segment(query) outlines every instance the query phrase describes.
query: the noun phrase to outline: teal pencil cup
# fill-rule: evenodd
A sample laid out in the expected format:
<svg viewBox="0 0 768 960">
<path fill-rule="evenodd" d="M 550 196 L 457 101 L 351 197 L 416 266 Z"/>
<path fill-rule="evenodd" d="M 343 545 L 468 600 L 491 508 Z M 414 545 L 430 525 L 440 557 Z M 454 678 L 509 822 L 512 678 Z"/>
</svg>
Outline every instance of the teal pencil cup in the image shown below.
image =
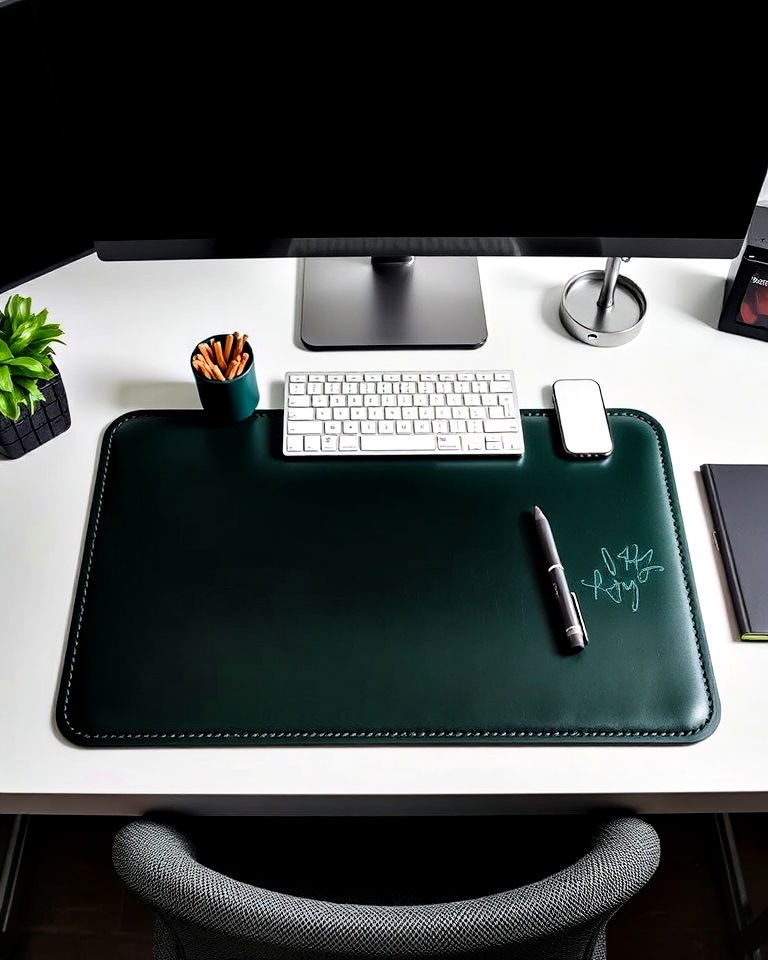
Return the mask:
<svg viewBox="0 0 768 960">
<path fill-rule="evenodd" d="M 202 406 L 206 413 L 213 419 L 221 423 L 242 421 L 249 417 L 257 407 L 260 397 L 255 373 L 253 352 L 248 340 L 243 344 L 243 352 L 247 354 L 248 358 L 245 368 L 241 374 L 230 380 L 209 379 L 192 365 L 192 360 L 199 351 L 197 345 L 190 356 L 190 364 Z M 215 339 L 224 342 L 227 334 L 215 335 Z"/>
</svg>

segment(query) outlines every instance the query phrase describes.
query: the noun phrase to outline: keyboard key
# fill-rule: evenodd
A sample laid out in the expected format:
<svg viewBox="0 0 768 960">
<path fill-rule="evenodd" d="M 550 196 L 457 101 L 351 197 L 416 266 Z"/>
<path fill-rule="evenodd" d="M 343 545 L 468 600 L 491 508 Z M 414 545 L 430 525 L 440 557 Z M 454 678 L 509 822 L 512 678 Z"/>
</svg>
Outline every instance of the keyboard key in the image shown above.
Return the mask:
<svg viewBox="0 0 768 960">
<path fill-rule="evenodd" d="M 378 426 L 378 432 L 381 436 L 381 434 L 394 434 L 394 423 L 391 421 L 381 421 Z"/>
<path fill-rule="evenodd" d="M 315 419 L 324 421 L 332 419 L 332 412 L 330 408 L 325 407 L 316 409 L 315 414 Z"/>
<path fill-rule="evenodd" d="M 311 403 L 310 397 L 306 396 L 288 396 L 288 408 L 300 407 L 308 407 Z"/>
<path fill-rule="evenodd" d="M 447 420 L 451 420 L 451 412 L 450 408 L 443 406 L 435 408 L 435 415 L 437 419 Z"/>
<path fill-rule="evenodd" d="M 360 449 L 366 452 L 388 451 L 417 452 L 427 452 L 434 451 L 436 447 L 433 436 L 415 435 L 408 436 L 361 436 L 360 441 Z"/>
<path fill-rule="evenodd" d="M 399 407 L 389 407 L 385 409 L 385 420 L 397 420 L 401 419 L 401 413 Z"/>
<path fill-rule="evenodd" d="M 350 420 L 343 422 L 342 427 L 342 435 L 356 435 L 359 431 L 359 424 L 355 421 Z"/>
<path fill-rule="evenodd" d="M 433 383 L 437 381 L 437 374 L 422 373 L 420 376 L 420 382 L 431 382 Z"/>
<path fill-rule="evenodd" d="M 413 421 L 417 420 L 419 411 L 416 407 L 405 407 L 401 409 L 402 418 L 407 421 Z"/>
<path fill-rule="evenodd" d="M 403 373 L 402 376 L 402 382 L 410 382 L 414 383 L 419 381 L 419 373 Z"/>
<path fill-rule="evenodd" d="M 383 374 L 383 381 L 390 383 L 400 382 L 400 373 L 396 374 Z"/>
<path fill-rule="evenodd" d="M 437 436 L 437 442 L 438 450 L 445 451 L 461 451 L 461 442 L 459 437 L 449 436 Z"/>
<path fill-rule="evenodd" d="M 465 435 L 461 437 L 461 444 L 463 452 L 472 452 L 477 451 L 481 452 L 485 450 L 485 444 L 483 436 L 471 435 Z"/>
<path fill-rule="evenodd" d="M 380 407 L 372 407 L 368 409 L 368 419 L 372 421 L 380 421 L 384 420 L 384 408 Z"/>
<path fill-rule="evenodd" d="M 381 405 L 381 398 L 377 395 L 373 395 L 364 397 L 364 407 L 368 408 L 371 407 L 377 407 Z"/>
<path fill-rule="evenodd" d="M 297 396 L 306 394 L 306 385 L 303 383 L 291 383 L 289 386 L 289 395 Z"/>
<path fill-rule="evenodd" d="M 461 394 L 453 394 L 446 397 L 446 404 L 450 407 L 462 406 L 462 398 Z"/>
<path fill-rule="evenodd" d="M 503 452 L 502 444 L 500 440 L 494 440 L 486 439 L 486 452 Z"/>
<path fill-rule="evenodd" d="M 433 420 L 435 415 L 434 412 L 434 408 L 430 407 L 425 407 L 419 408 L 419 419 L 424 420 Z"/>
<path fill-rule="evenodd" d="M 448 434 L 448 421 L 440 419 L 435 419 L 432 423 L 432 430 L 433 434 Z"/>
<path fill-rule="evenodd" d="M 354 395 L 346 397 L 347 405 L 350 409 L 358 407 L 363 407 L 364 402 L 364 398 L 360 396 Z"/>
<path fill-rule="evenodd" d="M 362 382 L 363 378 L 363 374 L 345 374 L 345 382 L 350 383 L 358 383 Z"/>
<path fill-rule="evenodd" d="M 288 435 L 304 435 L 321 434 L 323 430 L 323 424 L 318 422 L 289 422 L 286 423 L 286 431 Z"/>
<path fill-rule="evenodd" d="M 328 382 L 324 384 L 323 390 L 324 394 L 329 395 L 336 395 L 341 393 L 341 384 L 337 382 Z"/>
<path fill-rule="evenodd" d="M 360 423 L 360 430 L 362 434 L 372 434 L 376 433 L 377 429 L 376 423 L 372 421 L 365 420 Z"/>
<path fill-rule="evenodd" d="M 465 382 L 474 381 L 475 377 L 473 373 L 459 373 L 457 376 L 458 381 Z"/>
<path fill-rule="evenodd" d="M 313 396 L 323 393 L 323 385 L 318 383 L 309 383 L 307 386 L 307 394 Z"/>
<path fill-rule="evenodd" d="M 471 434 L 472 433 L 483 433 L 483 420 L 474 420 L 470 419 L 467 423 L 467 432 Z"/>
<path fill-rule="evenodd" d="M 341 423 L 334 421 L 329 421 L 324 424 L 324 433 L 327 435 L 341 435 Z"/>
<path fill-rule="evenodd" d="M 466 425 L 467 425 L 465 420 L 451 420 L 449 424 L 450 433 L 455 434 L 462 434 L 466 433 Z"/>
<path fill-rule="evenodd" d="M 289 381 L 292 383 L 306 383 L 307 379 L 306 375 L 297 374 L 293 374 L 289 376 Z"/>
<path fill-rule="evenodd" d="M 496 433 L 515 433 L 519 431 L 519 426 L 517 420 L 511 419 L 496 419 L 494 420 L 485 420 L 486 432 L 490 432 L 490 430 Z"/>
<path fill-rule="evenodd" d="M 344 375 L 340 374 L 327 374 L 327 381 L 331 383 L 341 383 L 344 379 Z"/>
<path fill-rule="evenodd" d="M 505 417 L 505 411 L 502 406 L 497 406 L 493 407 L 489 407 L 486 412 L 489 419 L 501 419 Z"/>
<path fill-rule="evenodd" d="M 341 421 L 348 420 L 350 416 L 349 410 L 345 407 L 338 407 L 333 410 L 333 419 L 337 421 Z"/>
<path fill-rule="evenodd" d="M 382 374 L 378 373 L 368 373 L 364 375 L 364 381 L 370 383 L 381 382 L 382 378 Z"/>
<path fill-rule="evenodd" d="M 483 394 L 489 392 L 489 386 L 487 382 L 474 382 L 472 385 L 472 393 Z"/>
<path fill-rule="evenodd" d="M 481 405 L 481 399 L 479 395 L 473 394 L 467 394 L 463 394 L 463 399 L 464 405 L 469 406 L 477 406 Z"/>
<path fill-rule="evenodd" d="M 320 452 L 321 446 L 321 438 L 318 436 L 308 436 L 304 438 L 304 451 L 309 453 Z"/>
<path fill-rule="evenodd" d="M 384 407 L 397 407 L 397 398 L 393 395 L 385 395 L 380 398 L 381 400 L 381 405 Z"/>
<path fill-rule="evenodd" d="M 331 453 L 336 451 L 338 446 L 338 437 L 325 435 L 321 437 L 321 450 L 324 452 Z"/>
<path fill-rule="evenodd" d="M 484 394 L 481 398 L 482 406 L 494 406 L 498 404 L 498 397 L 493 394 Z"/>
<path fill-rule="evenodd" d="M 374 395 L 376 389 L 374 383 L 364 382 L 359 385 L 359 393 L 362 395 Z"/>
<path fill-rule="evenodd" d="M 346 382 L 342 384 L 342 394 L 347 395 L 352 395 L 358 393 L 358 386 L 357 382 Z"/>
<path fill-rule="evenodd" d="M 469 409 L 465 406 L 452 407 L 452 413 L 453 419 L 465 420 L 469 419 Z"/>
<path fill-rule="evenodd" d="M 417 389 L 419 394 L 435 394 L 435 384 L 431 382 L 420 382 Z"/>
<path fill-rule="evenodd" d="M 323 394 L 316 396 L 311 397 L 311 404 L 313 408 L 325 407 L 329 407 L 329 398 Z M 309 398 L 291 398 L 297 400 L 303 400 Z"/>
<path fill-rule="evenodd" d="M 511 381 L 511 373 L 507 372 L 496 372 L 494 375 L 494 380 L 499 381 Z"/>
<path fill-rule="evenodd" d="M 486 416 L 485 408 L 480 406 L 478 407 L 471 407 L 469 411 L 471 420 L 484 420 Z"/>
<path fill-rule="evenodd" d="M 308 376 L 309 383 L 321 383 L 325 382 L 325 376 L 321 374 L 312 374 Z"/>
<path fill-rule="evenodd" d="M 493 377 L 492 373 L 488 372 L 476 373 L 476 381 L 492 381 Z"/>
<path fill-rule="evenodd" d="M 431 424 L 427 421 L 418 420 L 414 422 L 414 433 L 419 434 L 427 434 L 431 435 Z"/>
<path fill-rule="evenodd" d="M 397 397 L 398 407 L 412 407 L 413 403 L 412 397 L 408 395 L 401 395 Z"/>
<path fill-rule="evenodd" d="M 509 393 L 509 383 L 501 382 L 497 382 L 495 381 L 490 384 L 490 389 L 492 393 Z"/>
<path fill-rule="evenodd" d="M 310 409 L 289 409 L 287 415 L 289 420 L 294 421 L 311 421 L 315 419 L 314 410 Z"/>
<path fill-rule="evenodd" d="M 413 398 L 413 405 L 417 407 L 423 407 L 429 405 L 429 397 L 424 394 L 416 393 Z"/>
<path fill-rule="evenodd" d="M 360 439 L 356 436 L 343 436 L 339 438 L 339 452 L 357 452 L 359 448 Z"/>
<path fill-rule="evenodd" d="M 350 410 L 351 419 L 354 421 L 361 421 L 366 420 L 367 416 L 366 410 L 361 407 L 355 407 Z"/>
<path fill-rule="evenodd" d="M 401 420 L 396 423 L 396 435 L 409 435 L 413 433 L 413 426 L 411 422 Z"/>
<path fill-rule="evenodd" d="M 335 408 L 346 407 L 346 398 L 340 395 L 335 395 L 330 397 L 330 407 Z"/>
<path fill-rule="evenodd" d="M 452 373 L 447 373 L 443 374 L 439 374 L 439 380 L 446 382 L 453 382 L 456 378 L 456 374 Z"/>
<path fill-rule="evenodd" d="M 376 391 L 378 395 L 385 395 L 392 394 L 392 382 L 382 382 L 376 384 Z"/>
<path fill-rule="evenodd" d="M 290 452 L 303 452 L 303 438 L 299 436 L 286 436 L 286 450 Z"/>
</svg>

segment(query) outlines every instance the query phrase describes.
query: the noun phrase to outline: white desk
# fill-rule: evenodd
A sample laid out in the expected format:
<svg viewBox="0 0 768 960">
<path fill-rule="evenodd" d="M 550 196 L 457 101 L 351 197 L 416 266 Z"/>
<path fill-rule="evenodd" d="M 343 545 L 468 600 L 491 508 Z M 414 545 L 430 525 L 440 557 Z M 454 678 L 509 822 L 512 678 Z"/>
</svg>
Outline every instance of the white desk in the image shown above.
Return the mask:
<svg viewBox="0 0 768 960">
<path fill-rule="evenodd" d="M 0 812 L 51 812 L 135 814 L 154 808 L 247 813 L 312 810 L 362 812 L 584 809 L 624 804 L 641 812 L 768 809 L 768 645 L 738 643 L 697 470 L 702 462 L 768 462 L 768 345 L 715 330 L 727 264 L 719 261 L 633 261 L 626 272 L 645 289 L 649 305 L 645 328 L 633 343 L 614 349 L 592 349 L 569 338 L 556 320 L 560 286 L 569 276 L 598 262 L 566 259 L 491 259 L 480 262 L 490 339 L 478 352 L 314 354 L 297 347 L 294 320 L 296 264 L 292 261 L 242 261 L 103 263 L 91 256 L 22 286 L 39 308 L 46 305 L 67 334 L 58 355 L 72 410 L 72 430 L 19 461 L 0 461 Z M 638 407 L 660 418 L 667 431 L 722 708 L 721 725 L 707 741 L 691 746 L 505 747 L 313 747 L 202 749 L 81 749 L 63 740 L 54 727 L 53 710 L 97 453 L 103 428 L 118 415 L 133 408 L 198 406 L 186 361 L 191 347 L 201 337 L 224 327 L 250 331 L 264 406 L 280 406 L 282 377 L 287 368 L 514 367 L 523 407 L 550 405 L 549 384 L 558 377 L 593 377 L 601 383 L 607 405 Z"/>
</svg>

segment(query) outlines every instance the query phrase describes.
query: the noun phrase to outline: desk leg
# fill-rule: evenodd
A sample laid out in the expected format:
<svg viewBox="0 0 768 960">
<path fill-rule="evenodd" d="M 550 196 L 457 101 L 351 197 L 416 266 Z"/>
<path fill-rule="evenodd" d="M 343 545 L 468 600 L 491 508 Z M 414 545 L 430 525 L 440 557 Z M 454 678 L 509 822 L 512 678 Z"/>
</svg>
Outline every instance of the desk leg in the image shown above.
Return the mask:
<svg viewBox="0 0 768 960">
<path fill-rule="evenodd" d="M 763 960 L 763 954 L 760 948 L 768 941 L 768 909 L 755 919 L 749 900 L 729 814 L 715 814 L 715 818 L 726 882 L 731 918 L 735 933 L 736 955 L 744 960 Z"/>
<path fill-rule="evenodd" d="M 19 814 L 0 817 L 0 960 L 11 960 L 14 954 L 13 922 L 14 918 L 14 902 L 28 825 L 28 816 Z"/>
</svg>

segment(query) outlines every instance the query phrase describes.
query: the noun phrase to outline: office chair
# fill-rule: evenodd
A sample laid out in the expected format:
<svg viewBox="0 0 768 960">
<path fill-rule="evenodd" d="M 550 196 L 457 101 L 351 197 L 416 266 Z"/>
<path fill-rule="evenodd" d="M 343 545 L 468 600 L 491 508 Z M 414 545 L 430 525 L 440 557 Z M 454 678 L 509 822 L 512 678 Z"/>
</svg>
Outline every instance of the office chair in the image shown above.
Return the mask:
<svg viewBox="0 0 768 960">
<path fill-rule="evenodd" d="M 147 821 L 130 822 L 117 833 L 113 845 L 113 865 L 126 886 L 155 910 L 155 960 L 329 960 L 333 958 L 432 958 L 503 958 L 507 960 L 603 960 L 607 922 L 652 876 L 659 862 L 659 839 L 652 826 L 631 817 L 609 820 L 596 830 L 587 854 L 567 868 L 536 882 L 487 896 L 451 902 L 408 906 L 382 906 L 327 902 L 288 895 L 236 881 L 197 862 L 191 841 L 174 826 Z"/>
</svg>

